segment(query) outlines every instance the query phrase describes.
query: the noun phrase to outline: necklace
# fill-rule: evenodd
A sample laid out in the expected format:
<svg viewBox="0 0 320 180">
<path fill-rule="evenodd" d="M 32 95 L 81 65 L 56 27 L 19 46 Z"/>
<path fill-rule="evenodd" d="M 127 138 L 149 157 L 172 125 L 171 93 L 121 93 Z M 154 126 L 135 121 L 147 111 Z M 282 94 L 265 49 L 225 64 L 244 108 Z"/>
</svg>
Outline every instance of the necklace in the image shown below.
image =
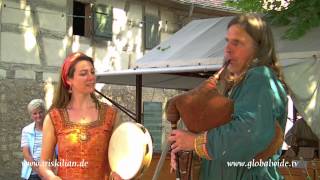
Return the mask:
<svg viewBox="0 0 320 180">
<path fill-rule="evenodd" d="M 68 107 L 70 108 L 66 108 L 64 112 L 65 118 L 67 120 L 66 123 L 72 126 L 76 129 L 76 139 L 81 142 L 85 142 L 89 140 L 90 138 L 90 134 L 88 130 L 91 127 L 95 125 L 95 124 L 100 122 L 100 109 L 97 110 L 98 115 L 98 119 L 94 121 L 88 121 L 86 116 L 79 116 L 81 117 L 79 121 L 77 122 L 71 121 L 69 118 L 68 110 L 72 110 L 72 108 Z"/>
<path fill-rule="evenodd" d="M 78 135 L 79 139 L 82 141 L 87 141 L 89 138 L 89 133 L 88 133 L 86 128 L 80 127 L 80 131 Z"/>
<path fill-rule="evenodd" d="M 86 127 L 87 124 L 85 119 L 86 119 L 85 117 L 81 117 L 80 121 L 79 122 L 79 131 L 80 129 L 79 136 L 78 134 L 80 140 L 83 141 L 87 141 L 89 138 L 89 134 Z"/>
</svg>

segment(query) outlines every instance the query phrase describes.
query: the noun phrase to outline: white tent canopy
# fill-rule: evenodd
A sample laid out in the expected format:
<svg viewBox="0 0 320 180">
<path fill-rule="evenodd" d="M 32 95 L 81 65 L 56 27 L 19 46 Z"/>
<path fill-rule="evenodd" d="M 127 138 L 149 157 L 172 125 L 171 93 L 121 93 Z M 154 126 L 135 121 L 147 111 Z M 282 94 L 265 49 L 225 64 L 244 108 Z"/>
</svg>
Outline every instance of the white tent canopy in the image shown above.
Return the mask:
<svg viewBox="0 0 320 180">
<path fill-rule="evenodd" d="M 157 46 L 136 62 L 136 68 L 142 69 L 147 68 L 174 67 L 194 66 L 215 65 L 221 65 L 223 58 L 223 51 L 225 44 L 225 37 L 228 24 L 232 17 L 224 17 L 220 18 L 216 18 L 199 20 L 194 20 L 175 34 L 171 38 Z M 285 32 L 285 28 L 273 28 L 277 51 L 281 58 L 281 62 L 285 65 L 296 63 L 296 60 L 302 58 L 311 58 L 314 54 L 319 53 L 320 47 L 319 37 L 320 27 L 311 31 L 303 37 L 294 41 L 281 39 L 281 35 Z M 298 60 L 299 63 L 302 60 Z"/>
<path fill-rule="evenodd" d="M 127 85 L 135 85 L 136 75 L 142 75 L 142 85 L 146 87 L 189 89 L 193 88 L 204 79 L 197 77 L 182 76 L 181 73 L 200 72 L 205 72 L 217 70 L 221 66 L 223 59 L 223 51 L 225 44 L 225 36 L 228 23 L 232 17 L 223 17 L 221 18 L 215 18 L 199 20 L 194 20 L 180 30 L 167 40 L 163 42 L 144 55 L 141 59 L 137 60 L 135 68 L 121 71 L 97 73 L 98 82 Z M 320 137 L 320 101 L 320 94 L 319 90 L 320 82 L 320 75 L 319 71 L 320 65 L 319 59 L 320 55 L 320 41 L 319 36 L 320 32 L 320 28 L 314 28 L 305 35 L 297 40 L 285 40 L 281 38 L 286 29 L 273 27 L 273 33 L 280 62 L 284 69 L 285 77 L 288 84 L 293 93 L 293 100 L 296 107 L 300 113 L 312 128 L 315 133 Z"/>
</svg>

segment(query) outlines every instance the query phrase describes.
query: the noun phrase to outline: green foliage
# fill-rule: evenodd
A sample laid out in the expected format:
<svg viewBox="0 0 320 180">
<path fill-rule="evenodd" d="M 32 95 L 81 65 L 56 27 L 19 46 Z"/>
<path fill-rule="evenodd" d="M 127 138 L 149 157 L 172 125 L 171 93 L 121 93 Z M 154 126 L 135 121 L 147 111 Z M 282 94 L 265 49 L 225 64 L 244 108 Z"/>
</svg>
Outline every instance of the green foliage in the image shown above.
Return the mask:
<svg viewBox="0 0 320 180">
<path fill-rule="evenodd" d="M 283 8 L 280 12 L 274 9 L 269 10 L 263 9 L 263 0 L 229 0 L 224 4 L 238 9 L 243 12 L 251 12 L 264 13 L 270 23 L 274 25 L 282 26 L 286 25 L 288 28 L 283 37 L 287 39 L 297 39 L 305 34 L 309 30 L 320 25 L 320 0 L 292 0 L 287 9 Z M 274 8 L 279 7 L 280 3 L 275 1 L 272 5 L 274 5 Z"/>
<path fill-rule="evenodd" d="M 262 6 L 262 2 L 258 0 L 227 0 L 225 3 L 225 5 L 236 8 L 244 12 L 261 12 L 263 10 Z"/>
</svg>

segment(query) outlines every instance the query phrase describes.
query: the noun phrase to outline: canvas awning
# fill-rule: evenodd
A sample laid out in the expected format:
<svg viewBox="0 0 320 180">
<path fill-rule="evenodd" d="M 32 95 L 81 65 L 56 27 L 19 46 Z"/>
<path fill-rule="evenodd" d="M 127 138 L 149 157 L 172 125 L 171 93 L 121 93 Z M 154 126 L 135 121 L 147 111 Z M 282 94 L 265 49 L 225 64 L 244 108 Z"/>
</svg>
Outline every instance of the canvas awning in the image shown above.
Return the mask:
<svg viewBox="0 0 320 180">
<path fill-rule="evenodd" d="M 138 59 L 133 69 L 107 72 L 97 72 L 98 81 L 111 84 L 130 85 L 135 85 L 135 75 L 143 75 L 143 85 L 146 87 L 172 88 L 177 89 L 189 89 L 200 83 L 204 78 L 191 77 L 188 82 L 178 74 L 183 74 L 193 72 L 203 72 L 214 71 L 221 67 L 223 56 L 223 49 L 225 45 L 225 37 L 227 25 L 232 17 L 224 17 L 220 18 L 216 18 L 197 20 L 191 22 L 180 30 L 167 40 L 163 42 L 144 55 L 141 59 Z M 273 28 L 273 33 L 282 65 L 285 66 L 298 63 L 312 59 L 314 54 L 320 54 L 320 42 L 318 36 L 320 32 L 320 28 L 313 29 L 303 37 L 295 41 L 285 40 L 281 39 L 281 35 L 285 32 L 285 28 Z M 178 83 L 182 81 L 185 83 Z"/>
</svg>

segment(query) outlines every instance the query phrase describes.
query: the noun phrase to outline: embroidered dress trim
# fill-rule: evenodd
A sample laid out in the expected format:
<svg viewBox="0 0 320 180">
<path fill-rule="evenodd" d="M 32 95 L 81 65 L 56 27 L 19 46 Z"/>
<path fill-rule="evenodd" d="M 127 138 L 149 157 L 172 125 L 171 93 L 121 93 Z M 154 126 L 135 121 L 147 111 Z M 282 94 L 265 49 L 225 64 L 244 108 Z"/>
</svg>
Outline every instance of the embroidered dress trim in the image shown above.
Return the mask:
<svg viewBox="0 0 320 180">
<path fill-rule="evenodd" d="M 194 144 L 195 150 L 196 153 L 199 157 L 204 158 L 208 160 L 212 160 L 213 159 L 210 155 L 209 157 L 208 151 L 206 147 L 207 139 L 207 132 L 205 132 L 201 134 L 196 137 L 195 140 Z"/>
</svg>

